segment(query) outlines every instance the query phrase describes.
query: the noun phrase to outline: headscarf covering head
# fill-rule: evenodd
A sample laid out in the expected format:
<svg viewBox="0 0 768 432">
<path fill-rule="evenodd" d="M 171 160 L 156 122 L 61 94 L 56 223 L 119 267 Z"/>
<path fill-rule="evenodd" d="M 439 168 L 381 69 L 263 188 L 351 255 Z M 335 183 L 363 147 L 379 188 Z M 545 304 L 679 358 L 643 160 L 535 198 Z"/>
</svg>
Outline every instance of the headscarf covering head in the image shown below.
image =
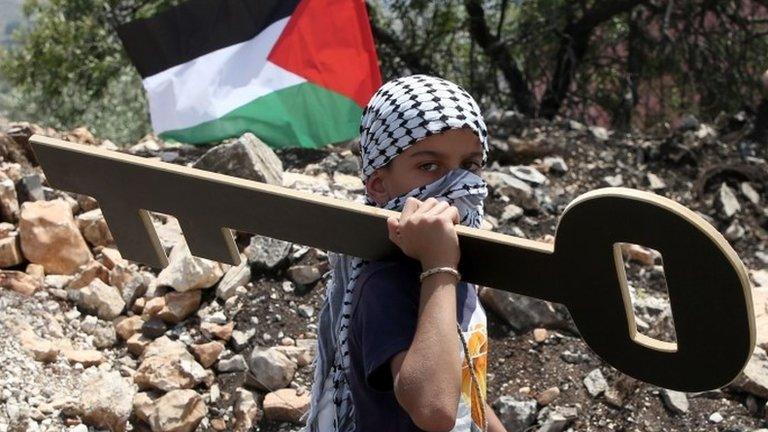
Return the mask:
<svg viewBox="0 0 768 432">
<path fill-rule="evenodd" d="M 363 111 L 360 129 L 360 151 L 362 158 L 361 178 L 364 184 L 375 170 L 386 165 L 395 157 L 420 140 L 432 135 L 451 129 L 470 128 L 480 139 L 483 149 L 483 165 L 487 162 L 488 136 L 487 129 L 478 105 L 471 95 L 458 85 L 442 78 L 420 74 L 394 79 L 384 84 L 377 90 Z"/>
<path fill-rule="evenodd" d="M 422 139 L 451 129 L 470 128 L 480 139 L 483 149 L 483 166 L 487 160 L 487 131 L 477 103 L 468 93 L 456 84 L 441 78 L 424 75 L 413 75 L 389 81 L 378 89 L 364 110 L 360 127 L 362 166 L 361 178 L 365 184 L 372 172 L 384 166 L 410 146 Z M 310 407 L 306 420 L 305 432 L 350 432 L 355 430 L 355 410 L 346 376 L 349 364 L 348 333 L 356 281 L 369 261 L 359 258 L 329 251 L 330 277 L 326 286 L 325 300 L 318 318 L 318 340 Z M 406 199 L 411 196 L 421 200 L 431 197 L 447 201 L 459 209 L 460 224 L 479 228 L 483 217 L 483 201 L 487 195 L 487 185 L 481 177 L 467 170 L 456 168 L 432 183 L 418 187 L 392 199 L 380 207 L 401 212 Z M 379 206 L 373 198 L 366 193 L 366 205 Z"/>
</svg>

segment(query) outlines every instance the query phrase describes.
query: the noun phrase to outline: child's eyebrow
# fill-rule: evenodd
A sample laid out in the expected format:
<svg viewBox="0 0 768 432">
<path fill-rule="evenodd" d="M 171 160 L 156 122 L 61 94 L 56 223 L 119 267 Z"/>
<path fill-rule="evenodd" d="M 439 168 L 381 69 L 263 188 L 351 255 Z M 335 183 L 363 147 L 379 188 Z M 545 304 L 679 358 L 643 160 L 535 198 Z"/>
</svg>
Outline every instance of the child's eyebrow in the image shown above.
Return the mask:
<svg viewBox="0 0 768 432">
<path fill-rule="evenodd" d="M 411 153 L 410 156 L 412 158 L 417 156 L 424 155 L 430 156 L 437 157 L 443 156 L 443 153 L 431 150 L 422 150 Z M 482 151 L 476 151 L 465 155 L 465 159 L 466 158 L 477 156 L 482 156 Z"/>
</svg>

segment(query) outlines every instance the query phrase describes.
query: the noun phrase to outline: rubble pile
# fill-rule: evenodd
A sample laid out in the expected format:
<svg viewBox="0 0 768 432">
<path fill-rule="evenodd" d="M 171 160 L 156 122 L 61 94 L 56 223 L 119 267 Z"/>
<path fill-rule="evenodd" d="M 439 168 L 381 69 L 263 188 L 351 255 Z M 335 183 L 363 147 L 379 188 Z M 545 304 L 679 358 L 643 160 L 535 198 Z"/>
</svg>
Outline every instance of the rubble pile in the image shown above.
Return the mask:
<svg viewBox="0 0 768 432">
<path fill-rule="evenodd" d="M 341 199 L 363 202 L 358 149 L 355 140 L 321 149 L 271 149 L 251 133 L 217 146 L 193 146 L 164 142 L 151 134 L 127 149 L 97 138 L 84 128 L 61 132 L 26 123 L 11 123 L 0 134 L 0 332 L 0 431 L 249 431 L 298 431 L 308 407 L 319 309 L 329 273 L 326 251 L 247 233 L 236 233 L 242 264 L 234 266 L 192 256 L 175 217 L 152 212 L 152 221 L 170 261 L 166 268 L 156 269 L 122 259 L 95 199 L 50 188 L 29 147 L 28 136 L 36 133 Z M 549 121 L 527 119 L 513 112 L 493 112 L 486 117 L 492 134 L 490 160 L 483 173 L 489 187 L 483 228 L 545 242 L 553 242 L 558 220 L 566 205 L 580 194 L 599 187 L 624 186 L 656 192 L 693 209 L 723 233 L 749 269 L 757 318 L 758 346 L 742 376 L 721 390 L 692 394 L 658 388 L 623 375 L 600 360 L 582 342 L 564 306 L 481 286 L 480 297 L 489 312 L 488 399 L 509 431 L 624 430 L 757 430 L 768 425 L 768 241 L 768 166 L 765 146 L 746 141 L 740 127 L 749 122 L 742 115 L 724 116 L 711 125 L 688 117 L 681 128 L 652 135 L 626 135 L 564 119 Z M 641 245 L 621 244 L 638 331 L 655 338 L 674 341 L 674 321 L 665 288 L 663 256 Z"/>
</svg>

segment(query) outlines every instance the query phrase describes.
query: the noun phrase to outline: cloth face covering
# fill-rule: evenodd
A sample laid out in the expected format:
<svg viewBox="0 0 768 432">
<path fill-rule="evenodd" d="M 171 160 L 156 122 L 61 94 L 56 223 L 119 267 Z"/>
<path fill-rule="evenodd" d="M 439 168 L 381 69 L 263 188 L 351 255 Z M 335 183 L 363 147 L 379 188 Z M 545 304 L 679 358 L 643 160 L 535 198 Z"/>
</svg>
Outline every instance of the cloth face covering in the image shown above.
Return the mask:
<svg viewBox="0 0 768 432">
<path fill-rule="evenodd" d="M 426 137 L 446 130 L 467 127 L 473 130 L 480 139 L 483 147 L 483 165 L 487 159 L 487 131 L 478 106 L 469 94 L 457 85 L 444 79 L 423 75 L 414 75 L 387 82 L 376 92 L 362 114 L 360 147 L 363 160 L 361 177 L 364 183 L 375 169 L 385 165 L 409 146 Z M 333 431 L 350 432 L 355 430 L 354 407 L 345 374 L 349 364 L 347 342 L 349 322 L 353 312 L 351 307 L 355 284 L 368 261 L 357 257 L 329 252 L 330 276 L 326 286 L 325 301 L 319 315 L 317 355 L 313 362 L 315 366 L 310 408 L 303 432 L 320 432 Z M 382 208 L 401 212 L 408 196 L 423 200 L 432 197 L 455 206 L 459 209 L 460 224 L 477 228 L 483 220 L 483 202 L 488 193 L 486 182 L 475 173 L 459 168 L 449 172 L 435 182 L 416 188 L 385 203 Z M 378 206 L 373 198 L 366 194 L 366 205 Z"/>
</svg>

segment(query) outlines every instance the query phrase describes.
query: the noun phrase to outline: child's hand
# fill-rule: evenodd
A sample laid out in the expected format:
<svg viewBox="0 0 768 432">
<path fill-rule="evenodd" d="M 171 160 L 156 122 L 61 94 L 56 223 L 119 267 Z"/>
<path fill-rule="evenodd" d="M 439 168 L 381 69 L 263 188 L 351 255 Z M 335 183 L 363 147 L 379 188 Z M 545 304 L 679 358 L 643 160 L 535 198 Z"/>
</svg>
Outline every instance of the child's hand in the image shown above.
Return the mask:
<svg viewBox="0 0 768 432">
<path fill-rule="evenodd" d="M 387 219 L 390 239 L 401 248 L 405 254 L 420 261 L 424 270 L 440 266 L 449 266 L 457 268 L 460 257 L 458 238 L 454 225 L 459 223 L 459 213 L 456 207 L 432 197 L 422 201 L 409 196 L 406 201 L 399 220 L 393 216 Z"/>
</svg>

